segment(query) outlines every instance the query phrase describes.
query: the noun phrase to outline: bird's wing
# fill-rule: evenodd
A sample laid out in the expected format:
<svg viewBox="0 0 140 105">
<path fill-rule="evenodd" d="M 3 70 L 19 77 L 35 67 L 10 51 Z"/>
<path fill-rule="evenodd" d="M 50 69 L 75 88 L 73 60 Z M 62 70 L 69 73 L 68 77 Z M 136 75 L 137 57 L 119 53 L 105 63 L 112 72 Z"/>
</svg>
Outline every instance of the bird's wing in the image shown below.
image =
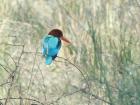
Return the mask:
<svg viewBox="0 0 140 105">
<path fill-rule="evenodd" d="M 55 56 L 56 56 L 61 46 L 60 44 L 59 46 L 60 40 L 58 38 L 54 37 L 53 37 L 49 39 L 48 44 L 48 55 Z"/>
<path fill-rule="evenodd" d="M 50 37 L 51 36 L 45 36 L 42 40 L 42 52 L 45 57 L 48 53 L 48 41 Z"/>
<path fill-rule="evenodd" d="M 49 35 L 45 37 L 43 41 L 43 47 L 45 55 L 54 56 L 56 56 L 61 46 L 61 42 L 60 39 L 57 38 L 53 36 L 52 36 Z"/>
</svg>

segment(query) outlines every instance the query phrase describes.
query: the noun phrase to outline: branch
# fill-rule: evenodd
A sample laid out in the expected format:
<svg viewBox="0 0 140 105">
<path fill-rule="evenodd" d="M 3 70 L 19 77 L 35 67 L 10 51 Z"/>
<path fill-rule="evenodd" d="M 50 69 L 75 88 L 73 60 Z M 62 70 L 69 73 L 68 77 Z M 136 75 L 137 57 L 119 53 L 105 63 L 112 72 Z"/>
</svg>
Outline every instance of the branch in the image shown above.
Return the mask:
<svg viewBox="0 0 140 105">
<path fill-rule="evenodd" d="M 2 86 L 10 83 L 11 82 L 7 82 L 0 84 L 0 86 Z"/>
<path fill-rule="evenodd" d="M 13 85 L 15 76 L 16 74 L 17 69 L 18 71 L 18 66 L 24 51 L 24 46 L 21 47 L 23 47 L 22 50 L 22 51 L 19 58 L 14 71 L 13 71 L 11 75 L 13 75 L 11 77 L 11 81 L 10 86 L 7 93 L 7 98 L 5 98 L 5 104 L 3 105 L 7 105 L 8 100 L 10 95 L 11 89 Z"/>
<path fill-rule="evenodd" d="M 90 91 L 90 87 L 89 83 L 87 79 L 84 75 L 83 72 L 78 68 L 80 67 L 78 67 L 67 59 L 62 57 L 57 56 L 57 57 L 62 59 L 66 61 L 77 69 L 81 74 L 86 82 L 88 89 L 89 93 Z M 89 98 L 89 102 L 88 105 L 90 102 L 90 96 L 87 98 Z"/>
<path fill-rule="evenodd" d="M 9 97 L 10 100 L 22 100 L 20 99 L 26 100 L 33 101 L 38 103 L 42 105 L 46 105 L 41 102 L 37 100 L 29 98 L 17 97 Z M 0 100 L 6 100 L 8 98 L 0 98 Z M 5 104 L 4 103 L 4 105 L 5 105 Z"/>
</svg>

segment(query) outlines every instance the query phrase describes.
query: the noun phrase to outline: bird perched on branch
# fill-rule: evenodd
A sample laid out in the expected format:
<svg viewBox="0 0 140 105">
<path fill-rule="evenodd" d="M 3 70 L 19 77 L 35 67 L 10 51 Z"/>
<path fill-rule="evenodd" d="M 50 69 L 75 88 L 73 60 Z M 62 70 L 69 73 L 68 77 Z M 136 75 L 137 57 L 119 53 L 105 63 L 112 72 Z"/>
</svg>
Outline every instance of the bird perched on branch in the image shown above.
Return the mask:
<svg viewBox="0 0 140 105">
<path fill-rule="evenodd" d="M 61 47 L 61 40 L 66 41 L 64 42 L 70 43 L 70 41 L 64 37 L 62 31 L 58 29 L 54 29 L 52 30 L 48 33 L 49 34 L 45 36 L 42 41 L 42 51 L 44 58 L 45 56 L 46 64 L 48 64 L 48 65 L 52 63 L 52 61 L 56 58 L 59 51 Z"/>
</svg>

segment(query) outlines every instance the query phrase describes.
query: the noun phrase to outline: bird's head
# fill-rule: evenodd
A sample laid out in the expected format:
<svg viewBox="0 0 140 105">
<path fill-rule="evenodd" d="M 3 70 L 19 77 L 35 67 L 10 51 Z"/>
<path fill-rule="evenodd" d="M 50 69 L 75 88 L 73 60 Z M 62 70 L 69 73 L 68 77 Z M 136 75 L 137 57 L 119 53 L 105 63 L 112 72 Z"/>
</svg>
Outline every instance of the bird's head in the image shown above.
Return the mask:
<svg viewBox="0 0 140 105">
<path fill-rule="evenodd" d="M 62 40 L 68 43 L 70 43 L 70 41 L 66 38 L 63 36 L 63 32 L 61 30 L 57 29 L 53 29 L 47 34 L 50 35 L 51 35 L 61 39 Z"/>
</svg>

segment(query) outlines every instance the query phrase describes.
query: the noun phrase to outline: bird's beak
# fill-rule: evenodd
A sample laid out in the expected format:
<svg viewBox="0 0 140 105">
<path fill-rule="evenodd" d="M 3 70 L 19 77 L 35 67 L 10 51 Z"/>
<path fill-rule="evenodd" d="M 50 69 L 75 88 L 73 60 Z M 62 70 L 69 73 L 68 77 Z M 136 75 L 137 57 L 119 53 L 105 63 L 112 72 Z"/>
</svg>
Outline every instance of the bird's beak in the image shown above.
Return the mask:
<svg viewBox="0 0 140 105">
<path fill-rule="evenodd" d="M 65 42 L 69 43 L 70 44 L 71 43 L 68 39 L 63 36 L 61 38 L 59 38 Z"/>
</svg>

